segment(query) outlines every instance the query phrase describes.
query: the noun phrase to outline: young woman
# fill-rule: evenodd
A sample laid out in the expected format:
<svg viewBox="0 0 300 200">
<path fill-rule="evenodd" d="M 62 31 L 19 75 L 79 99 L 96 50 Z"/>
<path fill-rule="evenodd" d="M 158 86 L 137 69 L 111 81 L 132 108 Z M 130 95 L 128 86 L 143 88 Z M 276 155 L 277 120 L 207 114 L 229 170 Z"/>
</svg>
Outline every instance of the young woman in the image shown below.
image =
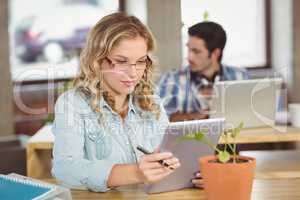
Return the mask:
<svg viewBox="0 0 300 200">
<path fill-rule="evenodd" d="M 111 188 L 128 184 L 153 183 L 165 178 L 180 166 L 179 160 L 169 152 L 160 153 L 158 148 L 168 122 L 167 116 L 156 95 L 154 95 L 151 77 L 154 68 L 150 55 L 154 47 L 153 37 L 147 28 L 135 17 L 119 13 L 115 13 L 102 18 L 93 28 L 90 33 L 85 47 L 80 55 L 80 74 L 75 80 L 74 89 L 67 91 L 58 98 L 55 107 L 55 118 L 53 128 L 55 139 L 53 151 L 53 165 L 52 174 L 65 185 L 72 188 L 87 188 L 91 190 L 104 192 Z M 148 155 L 144 155 L 135 149 L 139 145 L 151 151 L 155 153 Z M 171 167 L 165 167 L 157 161 L 162 160 Z"/>
</svg>

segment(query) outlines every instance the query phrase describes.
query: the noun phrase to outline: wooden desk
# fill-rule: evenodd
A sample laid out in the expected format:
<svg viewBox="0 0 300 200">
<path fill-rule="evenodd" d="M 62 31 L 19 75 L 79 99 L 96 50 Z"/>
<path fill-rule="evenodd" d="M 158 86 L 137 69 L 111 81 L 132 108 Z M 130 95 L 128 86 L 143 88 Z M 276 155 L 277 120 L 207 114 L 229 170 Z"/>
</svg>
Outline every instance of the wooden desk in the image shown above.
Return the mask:
<svg viewBox="0 0 300 200">
<path fill-rule="evenodd" d="M 27 172 L 27 176 L 34 178 L 43 178 L 43 179 L 52 177 L 50 173 L 51 171 L 52 147 L 53 149 L 54 136 L 51 131 L 51 125 L 47 125 L 42 128 L 34 135 L 30 138 L 28 143 L 26 147 L 26 158 Z"/>
<path fill-rule="evenodd" d="M 34 178 L 51 178 L 50 172 L 51 165 L 50 167 L 51 154 L 53 145 L 54 137 L 51 131 L 51 125 L 46 125 L 41 129 L 33 136 L 31 137 L 27 146 L 27 175 Z M 277 127 L 273 129 L 269 127 L 268 128 L 246 129 L 241 132 L 237 140 L 237 143 L 254 143 L 277 142 L 283 142 L 300 141 L 300 129 L 291 127 Z M 221 140 L 220 143 L 224 143 Z"/>
<path fill-rule="evenodd" d="M 105 193 L 96 193 L 85 191 L 73 190 L 72 192 L 73 200 L 87 200 L 85 199 L 94 200 L 98 199 L 105 200 L 125 199 L 130 200 L 145 200 L 143 199 L 152 200 L 205 200 L 206 198 L 204 191 L 199 189 L 186 189 L 178 191 L 156 194 L 148 195 L 144 193 L 141 187 L 136 187 L 126 187 Z M 257 178 L 254 182 L 252 194 L 252 200 L 300 200 L 300 179 L 283 179 L 261 180 L 257 180 Z"/>
<path fill-rule="evenodd" d="M 293 142 L 300 141 L 300 128 L 298 128 L 287 126 L 288 127 L 282 126 L 276 126 L 275 128 L 267 127 L 260 128 L 246 129 L 242 130 L 238 138 L 237 139 L 237 143 L 243 144 L 244 143 L 262 143 L 283 142 Z M 219 142 L 223 143 L 223 140 Z"/>
<path fill-rule="evenodd" d="M 294 177 L 300 178 L 300 150 L 264 150 L 260 151 L 240 151 L 240 155 L 248 156 L 256 158 L 256 173 L 255 175 L 261 179 L 266 179 L 289 178 L 296 178 Z"/>
</svg>

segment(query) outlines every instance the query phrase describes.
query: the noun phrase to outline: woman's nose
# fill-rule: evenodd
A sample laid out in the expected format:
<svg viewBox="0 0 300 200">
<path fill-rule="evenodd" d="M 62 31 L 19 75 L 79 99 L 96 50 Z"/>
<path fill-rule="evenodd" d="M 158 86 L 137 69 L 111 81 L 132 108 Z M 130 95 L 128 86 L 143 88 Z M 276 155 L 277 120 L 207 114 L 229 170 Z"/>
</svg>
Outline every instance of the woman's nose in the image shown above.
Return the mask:
<svg viewBox="0 0 300 200">
<path fill-rule="evenodd" d="M 127 74 L 131 77 L 136 77 L 137 73 L 136 64 L 132 64 L 128 67 L 127 72 Z"/>
</svg>

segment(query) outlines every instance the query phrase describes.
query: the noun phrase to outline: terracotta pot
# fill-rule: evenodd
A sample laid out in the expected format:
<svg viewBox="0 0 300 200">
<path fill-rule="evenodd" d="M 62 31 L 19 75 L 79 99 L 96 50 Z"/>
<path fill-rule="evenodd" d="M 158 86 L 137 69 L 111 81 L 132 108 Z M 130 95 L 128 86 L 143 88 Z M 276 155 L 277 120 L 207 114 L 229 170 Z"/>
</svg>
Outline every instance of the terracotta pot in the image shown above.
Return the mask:
<svg viewBox="0 0 300 200">
<path fill-rule="evenodd" d="M 216 156 L 208 156 L 199 158 L 200 168 L 204 183 L 204 189 L 207 196 L 208 200 L 250 200 L 253 182 L 256 163 L 255 157 L 253 158 L 242 156 L 237 156 L 238 159 L 245 160 L 245 162 L 239 163 L 228 163 L 224 164 L 216 162 L 217 158 Z"/>
</svg>

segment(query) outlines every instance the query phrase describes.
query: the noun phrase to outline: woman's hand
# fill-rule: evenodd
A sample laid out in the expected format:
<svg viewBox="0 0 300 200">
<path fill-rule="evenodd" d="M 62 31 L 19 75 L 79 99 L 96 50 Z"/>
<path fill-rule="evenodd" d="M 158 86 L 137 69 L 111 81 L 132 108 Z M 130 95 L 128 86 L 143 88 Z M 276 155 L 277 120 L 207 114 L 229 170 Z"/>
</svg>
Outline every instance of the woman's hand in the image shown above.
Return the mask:
<svg viewBox="0 0 300 200">
<path fill-rule="evenodd" d="M 192 183 L 193 183 L 195 187 L 203 189 L 204 187 L 204 185 L 202 177 L 200 172 L 199 171 L 195 173 L 195 177 L 192 179 Z"/>
<path fill-rule="evenodd" d="M 152 183 L 157 182 L 161 180 L 170 174 L 173 173 L 176 168 L 180 167 L 180 165 L 179 160 L 175 157 L 174 157 L 172 153 L 168 152 L 160 153 L 155 152 L 155 153 L 148 155 L 144 155 L 140 157 L 140 160 L 138 164 L 138 168 L 140 171 L 142 175 L 142 181 L 145 183 Z M 169 167 L 164 166 L 157 161 L 161 160 L 165 161 L 163 162 L 169 165 Z"/>
</svg>

